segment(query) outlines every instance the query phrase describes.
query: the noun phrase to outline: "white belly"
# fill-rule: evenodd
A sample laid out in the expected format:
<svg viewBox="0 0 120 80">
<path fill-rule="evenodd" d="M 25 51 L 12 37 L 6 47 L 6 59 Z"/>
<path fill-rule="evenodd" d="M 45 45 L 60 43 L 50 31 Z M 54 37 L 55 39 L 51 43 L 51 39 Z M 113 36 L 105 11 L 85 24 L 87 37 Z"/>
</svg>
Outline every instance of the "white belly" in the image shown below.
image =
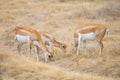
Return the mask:
<svg viewBox="0 0 120 80">
<path fill-rule="evenodd" d="M 95 40 L 96 38 L 95 34 L 92 32 L 91 33 L 81 34 L 79 32 L 79 35 L 82 41 L 87 40 Z"/>
<path fill-rule="evenodd" d="M 23 42 L 28 43 L 30 41 L 26 38 L 21 38 L 20 37 L 19 42 Z"/>
<path fill-rule="evenodd" d="M 30 40 L 30 36 L 28 36 L 16 35 L 15 38 L 16 39 L 20 42 L 23 43 L 28 43 Z"/>
</svg>

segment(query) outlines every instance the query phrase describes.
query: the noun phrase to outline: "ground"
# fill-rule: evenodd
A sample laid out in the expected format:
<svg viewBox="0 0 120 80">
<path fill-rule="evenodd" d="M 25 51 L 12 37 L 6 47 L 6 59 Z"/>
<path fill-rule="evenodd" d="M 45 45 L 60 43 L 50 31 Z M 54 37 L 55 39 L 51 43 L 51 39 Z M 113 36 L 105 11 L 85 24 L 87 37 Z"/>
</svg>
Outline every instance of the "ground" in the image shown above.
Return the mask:
<svg viewBox="0 0 120 80">
<path fill-rule="evenodd" d="M 0 55 L 0 80 L 119 80 L 120 78 L 120 23 L 120 1 L 118 0 L 0 0 Z M 56 53 L 54 56 L 53 60 L 47 63 L 41 62 L 43 61 L 37 62 L 34 53 L 30 54 L 29 53 L 28 44 L 24 45 L 24 48 L 22 48 L 22 55 L 19 55 L 17 49 L 17 43 L 13 46 L 10 45 L 10 40 L 9 35 L 13 28 L 14 28 L 19 25 L 22 25 L 29 26 L 38 30 L 44 30 L 54 35 L 57 40 L 65 42 L 67 45 L 67 51 L 65 54 L 61 54 L 59 49 L 57 48 L 55 49 Z M 104 48 L 102 56 L 99 56 L 98 52 L 98 48 L 97 44 L 93 41 L 87 41 L 87 53 L 84 53 L 81 48 L 79 55 L 80 56 L 76 56 L 72 46 L 71 43 L 73 39 L 73 34 L 76 27 L 88 22 L 98 22 L 103 24 L 106 25 L 109 30 L 109 34 L 103 39 Z"/>
</svg>

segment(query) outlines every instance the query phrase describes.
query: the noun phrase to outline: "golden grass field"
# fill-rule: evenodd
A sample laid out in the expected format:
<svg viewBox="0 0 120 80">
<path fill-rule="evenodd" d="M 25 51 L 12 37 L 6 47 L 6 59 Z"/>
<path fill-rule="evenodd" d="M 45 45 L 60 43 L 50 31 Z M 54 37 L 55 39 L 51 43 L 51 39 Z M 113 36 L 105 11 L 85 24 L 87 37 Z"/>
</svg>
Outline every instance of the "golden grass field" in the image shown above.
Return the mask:
<svg viewBox="0 0 120 80">
<path fill-rule="evenodd" d="M 120 1 L 118 0 L 0 0 L 0 80 L 120 80 Z M 44 30 L 54 35 L 56 39 L 64 42 L 68 45 L 67 52 L 66 54 L 61 54 L 59 49 L 57 48 L 55 49 L 56 53 L 54 56 L 53 60 L 48 62 L 49 63 L 44 63 L 43 61 L 37 62 L 33 51 L 31 55 L 29 53 L 28 44 L 24 45 L 24 48 L 22 48 L 22 55 L 19 55 L 17 49 L 17 43 L 13 46 L 10 45 L 10 39 L 9 35 L 12 29 L 16 27 L 18 25 L 23 25 L 32 27 L 38 30 Z M 93 41 L 87 41 L 87 52 L 85 55 L 82 51 L 82 47 L 79 54 L 79 56 L 76 56 L 72 46 L 71 43 L 73 39 L 74 28 L 81 25 L 81 24 L 88 23 L 90 22 L 99 22 L 106 25 L 109 29 L 109 35 L 104 38 L 103 41 L 104 46 L 103 55 L 99 56 L 98 52 L 98 48 L 97 44 Z M 40 57 L 41 59 L 41 54 Z"/>
</svg>

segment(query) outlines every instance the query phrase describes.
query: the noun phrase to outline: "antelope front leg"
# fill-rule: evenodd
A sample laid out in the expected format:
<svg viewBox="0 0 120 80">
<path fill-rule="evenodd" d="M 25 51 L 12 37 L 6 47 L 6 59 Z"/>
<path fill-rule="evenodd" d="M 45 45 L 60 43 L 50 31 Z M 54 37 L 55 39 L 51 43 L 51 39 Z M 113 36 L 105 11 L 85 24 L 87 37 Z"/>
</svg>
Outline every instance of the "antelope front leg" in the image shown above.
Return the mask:
<svg viewBox="0 0 120 80">
<path fill-rule="evenodd" d="M 29 44 L 30 48 L 30 53 L 31 55 L 32 45 L 32 41 L 30 39 L 30 46 Z"/>
<path fill-rule="evenodd" d="M 51 50 L 53 56 L 54 54 L 54 46 L 52 42 L 50 42 L 50 48 L 52 51 Z"/>
<path fill-rule="evenodd" d="M 34 48 L 37 60 L 38 62 L 39 60 L 39 54 L 38 47 L 35 46 Z"/>
<path fill-rule="evenodd" d="M 102 56 L 103 47 L 104 47 L 102 42 L 100 40 L 99 46 L 100 44 L 100 48 L 99 55 Z"/>
<path fill-rule="evenodd" d="M 43 58 L 44 62 L 48 62 L 48 58 L 50 57 L 49 52 L 43 52 Z"/>
<path fill-rule="evenodd" d="M 103 47 L 104 47 L 102 42 L 97 40 L 97 42 L 99 46 L 99 55 L 101 56 L 102 55 Z"/>
<path fill-rule="evenodd" d="M 47 62 L 47 57 L 45 51 L 43 54 L 43 61 L 46 62 Z"/>
<path fill-rule="evenodd" d="M 80 47 L 80 38 L 78 36 L 78 43 L 77 48 L 76 55 L 78 55 Z"/>
</svg>

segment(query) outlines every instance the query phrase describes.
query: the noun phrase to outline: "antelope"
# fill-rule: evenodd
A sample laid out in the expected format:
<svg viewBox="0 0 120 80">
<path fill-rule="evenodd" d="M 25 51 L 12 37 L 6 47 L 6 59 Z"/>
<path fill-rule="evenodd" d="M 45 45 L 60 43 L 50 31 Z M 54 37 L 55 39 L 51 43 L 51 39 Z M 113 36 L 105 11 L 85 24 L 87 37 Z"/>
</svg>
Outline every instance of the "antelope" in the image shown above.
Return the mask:
<svg viewBox="0 0 120 80">
<path fill-rule="evenodd" d="M 99 45 L 100 49 L 99 51 L 99 55 L 102 55 L 102 52 L 104 47 L 102 41 L 104 36 L 107 31 L 107 29 L 105 25 L 98 23 L 92 22 L 94 23 L 90 23 L 84 24 L 79 27 L 77 27 L 75 32 L 74 33 L 74 39 L 76 50 L 76 54 L 78 55 L 81 41 L 83 45 L 83 51 L 86 51 L 86 40 L 96 40 Z"/>
<path fill-rule="evenodd" d="M 54 54 L 54 47 L 57 47 L 61 49 L 63 54 L 64 53 L 66 52 L 67 45 L 66 44 L 55 39 L 55 37 L 49 33 L 44 31 L 40 31 L 38 32 L 42 33 L 42 39 L 44 43 L 45 44 L 51 47 L 52 47 L 53 52 Z"/>
<path fill-rule="evenodd" d="M 36 41 L 38 42 L 43 53 L 43 54 L 47 54 L 50 53 L 49 58 L 52 58 L 54 56 L 52 54 L 43 43 L 41 39 L 41 35 L 42 34 L 38 33 L 38 31 L 30 27 L 24 26 L 18 26 L 14 28 L 11 34 L 12 38 L 13 39 L 15 35 L 29 36 L 30 36 L 30 42 L 31 40 L 30 47 L 30 52 L 31 50 L 31 45 L 35 43 L 33 42 Z M 36 46 L 36 50 L 38 50 L 39 46 Z M 34 51 L 38 53 L 36 54 L 39 54 L 38 51 Z M 37 60 L 38 60 L 38 59 L 37 58 Z"/>
<path fill-rule="evenodd" d="M 28 43 L 29 45 L 31 41 L 30 36 L 25 36 L 19 35 L 17 34 L 14 39 L 14 42 L 16 42 L 16 40 L 17 40 L 19 44 L 18 45 L 18 50 L 20 54 L 20 48 L 21 48 L 23 44 Z M 32 44 L 34 46 L 34 50 L 36 54 L 37 61 L 39 61 L 39 54 L 37 53 L 39 53 L 37 48 L 41 48 L 38 42 L 39 41 L 33 41 Z M 50 58 L 50 54 L 46 53 L 44 55 L 46 56 L 43 56 L 44 61 L 46 61 L 47 63 L 49 56 Z"/>
</svg>

